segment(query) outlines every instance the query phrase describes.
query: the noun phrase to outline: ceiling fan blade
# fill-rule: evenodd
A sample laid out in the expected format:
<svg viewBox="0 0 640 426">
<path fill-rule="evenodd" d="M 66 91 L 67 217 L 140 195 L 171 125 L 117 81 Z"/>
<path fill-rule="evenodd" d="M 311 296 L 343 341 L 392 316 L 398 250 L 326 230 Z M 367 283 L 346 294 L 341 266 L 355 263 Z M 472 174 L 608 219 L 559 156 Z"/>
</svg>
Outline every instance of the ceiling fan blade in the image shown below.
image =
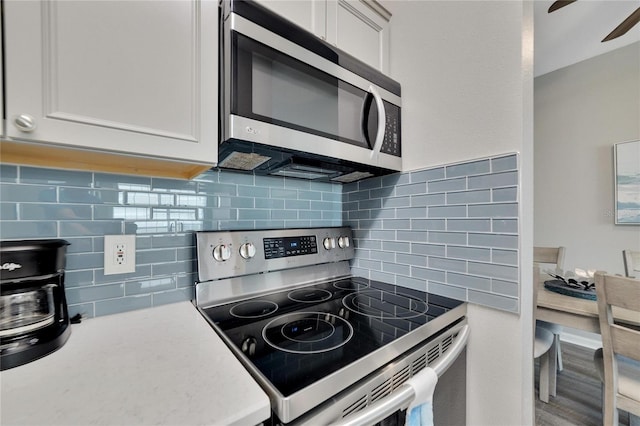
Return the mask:
<svg viewBox="0 0 640 426">
<path fill-rule="evenodd" d="M 548 13 L 550 13 L 568 5 L 578 0 L 559 0 L 555 1 L 550 7 L 549 6 Z"/>
<path fill-rule="evenodd" d="M 608 35 L 601 42 L 606 42 L 621 36 L 627 32 L 640 21 L 640 6 L 630 15 Z"/>
</svg>

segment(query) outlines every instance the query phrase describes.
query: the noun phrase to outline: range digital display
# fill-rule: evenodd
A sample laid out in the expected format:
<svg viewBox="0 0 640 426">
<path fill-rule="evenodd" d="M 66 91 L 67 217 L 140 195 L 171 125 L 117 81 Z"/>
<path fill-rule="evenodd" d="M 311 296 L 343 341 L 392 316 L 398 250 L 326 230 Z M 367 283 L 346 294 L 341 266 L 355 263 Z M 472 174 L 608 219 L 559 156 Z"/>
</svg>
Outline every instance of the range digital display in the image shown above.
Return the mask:
<svg viewBox="0 0 640 426">
<path fill-rule="evenodd" d="M 317 254 L 317 245 L 316 236 L 310 236 L 289 237 L 273 238 L 265 238 L 263 239 L 265 259 L 269 259 L 302 255 L 313 254 Z"/>
</svg>

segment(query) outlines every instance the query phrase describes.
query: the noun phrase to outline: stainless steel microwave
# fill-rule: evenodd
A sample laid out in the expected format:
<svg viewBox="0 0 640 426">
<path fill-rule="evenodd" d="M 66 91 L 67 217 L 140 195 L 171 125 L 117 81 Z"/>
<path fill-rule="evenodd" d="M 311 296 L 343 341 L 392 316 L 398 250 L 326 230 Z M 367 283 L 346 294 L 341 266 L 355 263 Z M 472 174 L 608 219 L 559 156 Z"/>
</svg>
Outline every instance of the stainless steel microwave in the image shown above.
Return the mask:
<svg viewBox="0 0 640 426">
<path fill-rule="evenodd" d="M 254 2 L 227 0 L 221 4 L 221 138 L 218 167 L 250 171 L 257 173 L 345 183 L 401 170 L 401 84 Z"/>
</svg>

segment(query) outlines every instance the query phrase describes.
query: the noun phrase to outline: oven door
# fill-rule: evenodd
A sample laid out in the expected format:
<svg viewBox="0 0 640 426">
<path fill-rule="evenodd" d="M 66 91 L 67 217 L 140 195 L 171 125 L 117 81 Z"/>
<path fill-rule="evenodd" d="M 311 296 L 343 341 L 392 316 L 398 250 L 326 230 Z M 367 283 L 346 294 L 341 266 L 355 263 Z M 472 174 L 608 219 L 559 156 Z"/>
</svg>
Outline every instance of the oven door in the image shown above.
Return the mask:
<svg viewBox="0 0 640 426">
<path fill-rule="evenodd" d="M 454 426 L 466 425 L 466 349 L 469 333 L 469 325 L 463 321 L 434 340 L 397 360 L 360 384 L 354 386 L 313 412 L 300 419 L 300 425 L 330 424 L 338 426 L 403 425 L 407 409 L 416 396 L 411 380 L 418 371 L 427 366 L 433 369 L 439 378 L 433 396 L 433 423 Z"/>
<path fill-rule="evenodd" d="M 400 97 L 333 62 L 273 33 L 238 15 L 232 14 L 225 22 L 223 71 L 225 100 L 223 110 L 228 111 L 222 124 L 225 141 L 232 139 L 246 141 L 394 170 L 401 170 L 400 143 Z"/>
</svg>

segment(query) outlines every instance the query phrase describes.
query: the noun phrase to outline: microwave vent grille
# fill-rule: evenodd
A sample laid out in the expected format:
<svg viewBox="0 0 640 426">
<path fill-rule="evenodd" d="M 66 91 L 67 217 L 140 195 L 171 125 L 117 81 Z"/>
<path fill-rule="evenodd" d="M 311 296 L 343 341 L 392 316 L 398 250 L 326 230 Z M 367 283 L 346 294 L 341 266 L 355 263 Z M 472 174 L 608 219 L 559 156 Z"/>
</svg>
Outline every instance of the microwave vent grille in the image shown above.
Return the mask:
<svg viewBox="0 0 640 426">
<path fill-rule="evenodd" d="M 265 156 L 255 153 L 246 153 L 234 151 L 218 164 L 219 167 L 241 170 L 247 170 L 245 171 L 253 170 L 271 159 L 271 157 Z"/>
</svg>

